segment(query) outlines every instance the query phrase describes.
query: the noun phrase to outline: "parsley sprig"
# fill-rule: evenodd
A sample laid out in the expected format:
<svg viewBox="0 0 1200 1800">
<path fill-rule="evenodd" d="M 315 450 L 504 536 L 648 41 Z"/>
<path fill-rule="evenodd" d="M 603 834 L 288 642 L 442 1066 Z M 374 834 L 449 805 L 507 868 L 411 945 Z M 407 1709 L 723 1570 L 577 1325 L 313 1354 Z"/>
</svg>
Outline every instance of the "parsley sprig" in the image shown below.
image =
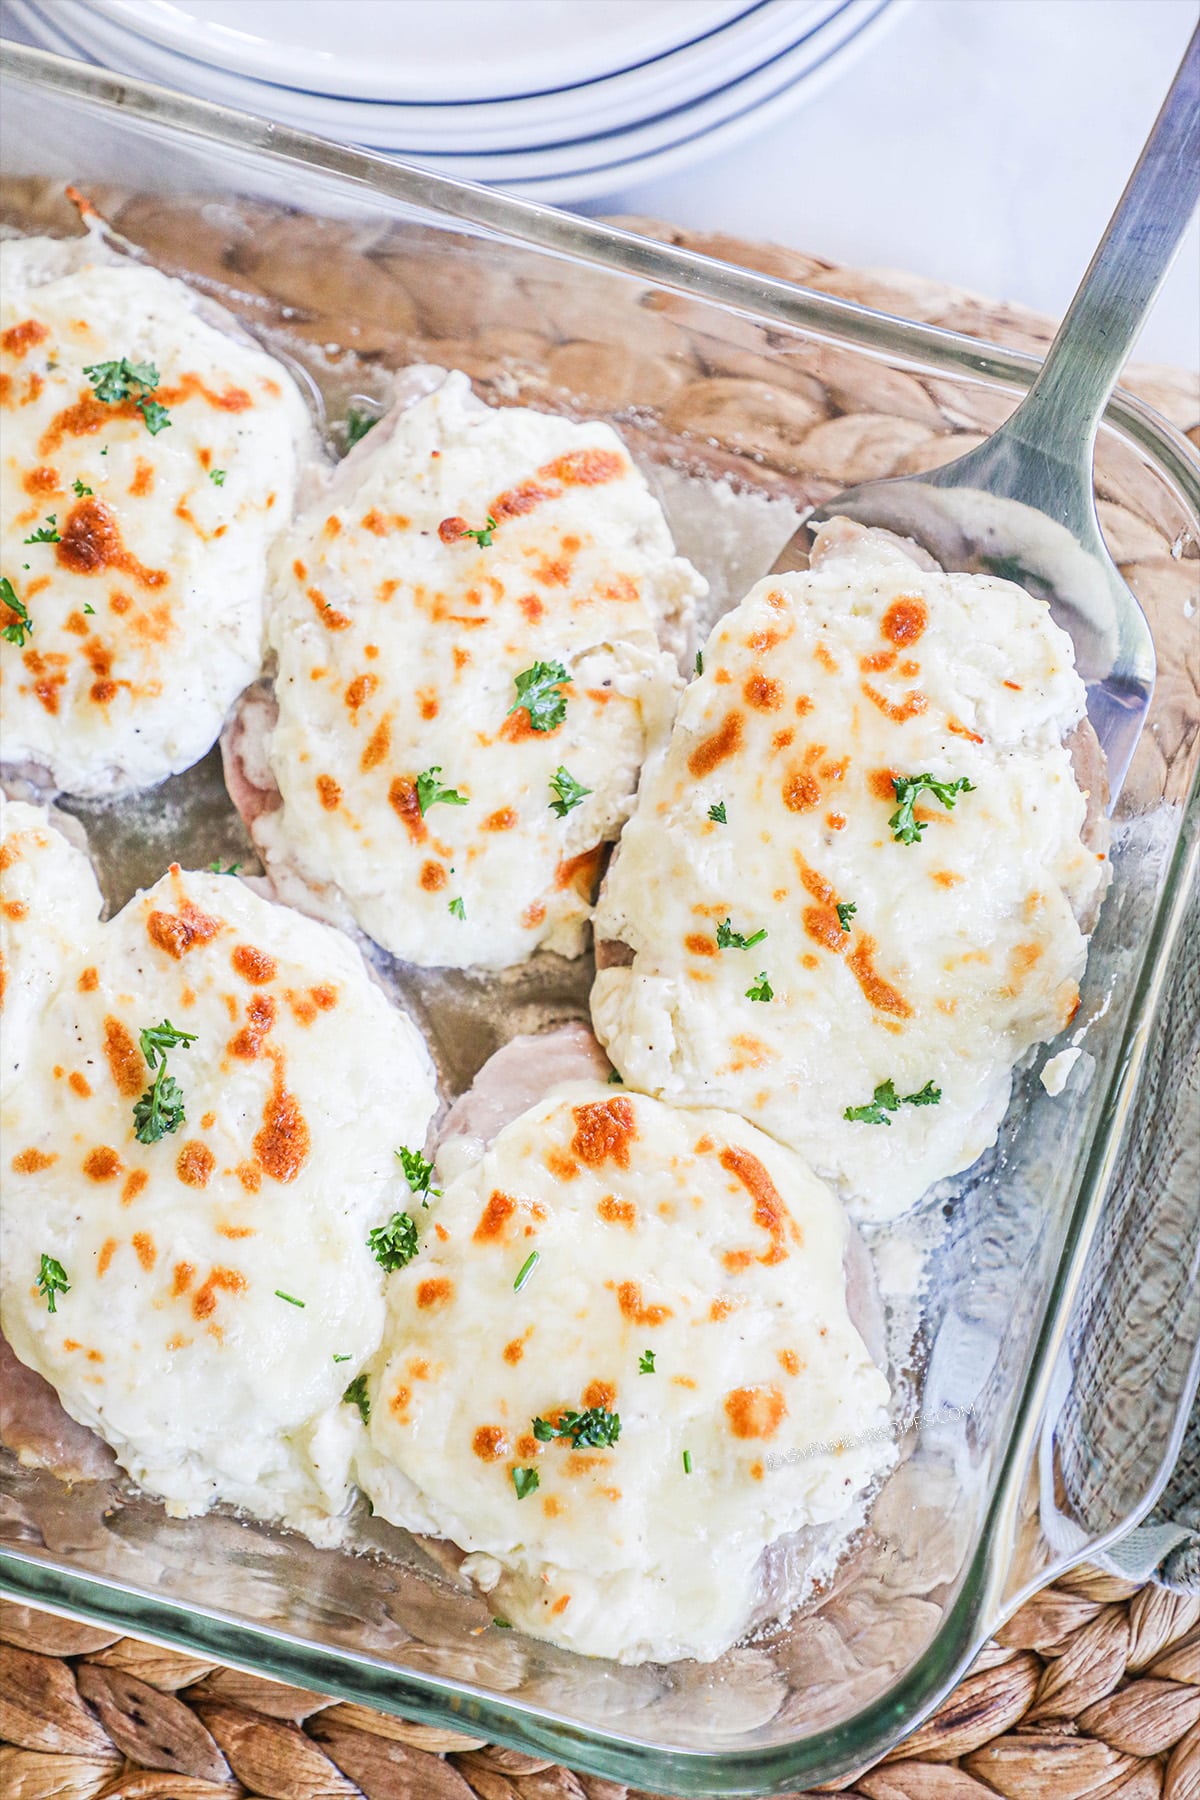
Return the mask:
<svg viewBox="0 0 1200 1800">
<path fill-rule="evenodd" d="M 134 363 L 125 358 L 84 367 L 83 373 L 92 384 L 96 399 L 107 404 L 117 404 L 129 399 L 134 400 L 148 430 L 153 435 L 170 426 L 171 421 L 168 409 L 152 397 L 159 384 L 160 375 L 153 363 Z"/>
<path fill-rule="evenodd" d="M 530 1467 L 515 1467 L 510 1471 L 517 1498 L 523 1499 L 533 1492 L 537 1490 L 540 1484 L 540 1477 L 537 1469 Z M 497 1620 L 496 1623 L 500 1624 L 505 1622 Z"/>
<path fill-rule="evenodd" d="M 551 779 L 550 786 L 556 797 L 550 803 L 550 808 L 559 819 L 564 817 L 586 797 L 594 791 L 580 785 L 564 766 L 560 765 Z"/>
<path fill-rule="evenodd" d="M 27 637 L 33 634 L 34 627 L 26 606 L 19 598 L 9 578 L 4 577 L 0 579 L 0 600 L 12 616 L 0 631 L 0 637 L 20 647 L 24 646 Z"/>
<path fill-rule="evenodd" d="M 717 927 L 716 940 L 719 948 L 749 949 L 765 939 L 768 933 L 766 928 L 760 928 L 755 932 L 748 936 L 734 930 L 731 925 L 731 919 L 727 916 Z"/>
<path fill-rule="evenodd" d="M 343 1403 L 355 1405 L 365 1426 L 369 1421 L 371 1408 L 368 1387 L 368 1376 L 364 1370 L 349 1383 L 342 1396 Z"/>
<path fill-rule="evenodd" d="M 73 490 L 77 498 L 89 497 L 93 496 L 94 490 L 83 482 L 82 479 L 77 477 L 73 483 Z"/>
<path fill-rule="evenodd" d="M 61 542 L 61 534 L 57 531 L 56 514 L 49 514 L 47 518 L 45 524 L 39 527 L 28 537 L 23 540 L 23 545 L 42 544 L 56 544 Z"/>
<path fill-rule="evenodd" d="M 581 1412 L 571 1409 L 565 1410 L 553 1424 L 540 1417 L 535 1417 L 532 1422 L 533 1435 L 541 1442 L 548 1442 L 557 1438 L 568 1437 L 574 1447 L 607 1447 L 615 1444 L 620 1437 L 621 1423 L 619 1414 L 611 1412 L 606 1406 L 597 1406 Z"/>
<path fill-rule="evenodd" d="M 489 512 L 486 516 L 485 525 L 479 528 L 464 527 L 459 535 L 463 538 L 472 538 L 480 548 L 488 547 L 492 544 L 494 532 L 497 528 L 497 521 Z"/>
<path fill-rule="evenodd" d="M 431 1197 L 441 1198 L 442 1190 L 430 1186 L 434 1165 L 419 1152 L 401 1145 L 395 1153 L 411 1191 L 427 1207 Z"/>
<path fill-rule="evenodd" d="M 655 1351 L 647 1350 L 640 1355 L 638 1366 L 639 1373 L 655 1373 Z"/>
<path fill-rule="evenodd" d="M 752 1001 L 768 1002 L 774 999 L 773 989 L 765 971 L 760 971 L 755 983 L 746 991 L 746 997 Z"/>
<path fill-rule="evenodd" d="M 345 426 L 345 433 L 347 448 L 351 448 L 363 438 L 379 422 L 378 417 L 358 408 L 350 407 L 347 412 Z"/>
<path fill-rule="evenodd" d="M 890 1126 L 889 1113 L 897 1111 L 902 1105 L 925 1106 L 940 1103 L 943 1091 L 931 1080 L 918 1092 L 903 1096 L 898 1095 L 893 1079 L 889 1078 L 875 1087 L 872 1101 L 863 1106 L 846 1108 L 843 1115 L 847 1121 Z"/>
<path fill-rule="evenodd" d="M 922 792 L 927 792 L 940 801 L 945 808 L 953 811 L 958 793 L 974 792 L 974 784 L 964 776 L 952 781 L 941 781 L 927 772 L 919 775 L 893 778 L 892 785 L 899 805 L 888 821 L 895 841 L 909 845 L 918 843 L 926 827 L 926 822 L 915 820 L 914 807 Z"/>
<path fill-rule="evenodd" d="M 845 933 L 849 933 L 852 929 L 850 921 L 856 913 L 857 909 L 856 903 L 850 902 L 841 902 L 836 905 L 837 916 L 841 930 Z"/>
<path fill-rule="evenodd" d="M 531 730 L 542 732 L 554 730 L 562 723 L 566 713 L 567 697 L 562 691 L 562 685 L 570 682 L 572 678 L 560 660 L 549 662 L 539 661 L 515 676 L 517 698 L 509 710 L 509 715 L 522 709 L 527 711 Z"/>
<path fill-rule="evenodd" d="M 176 1081 L 167 1072 L 167 1051 L 176 1048 L 189 1048 L 196 1040 L 196 1035 L 173 1027 L 167 1019 L 158 1025 L 144 1029 L 139 1035 L 139 1043 L 148 1067 L 154 1074 L 154 1082 L 134 1105 L 133 1112 L 136 1139 L 145 1144 L 157 1143 L 167 1133 L 174 1133 L 186 1121 L 183 1094 Z"/>
<path fill-rule="evenodd" d="M 707 816 L 711 822 L 722 824 L 727 823 L 726 806 L 725 802 L 721 801 L 710 806 Z"/>
<path fill-rule="evenodd" d="M 396 1211 L 384 1226 L 373 1228 L 368 1235 L 368 1246 L 385 1273 L 392 1273 L 406 1266 L 418 1255 L 419 1245 L 416 1223 L 409 1213 Z"/>
<path fill-rule="evenodd" d="M 42 1252 L 37 1283 L 37 1290 L 46 1300 L 49 1313 L 56 1314 L 56 1294 L 70 1292 L 70 1284 L 65 1270 L 60 1261 Z"/>
<path fill-rule="evenodd" d="M 455 805 L 464 805 L 468 803 L 468 797 L 462 795 L 452 788 L 443 786 L 440 780 L 442 765 L 434 765 L 417 775 L 415 785 L 420 813 L 424 816 L 431 806 L 440 803 Z"/>
</svg>

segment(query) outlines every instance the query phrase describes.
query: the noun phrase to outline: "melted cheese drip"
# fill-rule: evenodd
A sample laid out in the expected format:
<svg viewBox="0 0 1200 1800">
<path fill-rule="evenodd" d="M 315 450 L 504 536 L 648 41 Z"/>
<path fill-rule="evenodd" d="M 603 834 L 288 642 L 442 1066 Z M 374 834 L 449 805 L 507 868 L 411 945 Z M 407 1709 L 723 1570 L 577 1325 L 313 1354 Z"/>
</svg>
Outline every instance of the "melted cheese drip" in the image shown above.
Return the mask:
<svg viewBox="0 0 1200 1800">
<path fill-rule="evenodd" d="M 151 269 L 106 261 L 93 245 L 30 239 L 0 244 L 0 557 L 34 627 L 22 646 L 0 641 L 5 762 L 31 766 L 61 789 L 88 794 L 136 790 L 192 765 L 212 745 L 231 702 L 259 670 L 267 548 L 291 515 L 299 446 L 312 436 L 304 404 L 290 376 L 271 357 L 206 322 L 186 286 Z M 156 365 L 161 378 L 154 397 L 169 410 L 170 424 L 152 436 L 132 399 L 112 405 L 98 401 L 84 367 L 123 358 Z M 39 528 L 57 532 L 60 542 L 25 542 Z"/>
<path fill-rule="evenodd" d="M 330 916 L 353 920 L 392 953 L 419 964 L 500 968 L 521 961 L 540 945 L 578 955 L 604 841 L 615 838 L 629 810 L 641 762 L 666 733 L 680 679 L 658 636 L 677 631 L 705 583 L 673 550 L 661 511 L 612 430 L 516 408 L 495 411 L 473 400 L 466 377 L 455 373 L 437 392 L 382 422 L 343 466 L 326 501 L 310 510 L 280 551 L 269 639 L 278 659 L 278 717 L 267 755 L 285 805 L 256 819 L 253 833 L 276 880 L 295 870 Z M 513 713 L 516 676 L 537 662 L 562 662 L 571 677 L 563 723 L 534 731 L 524 710 Z M 434 766 L 468 804 L 417 808 L 415 778 Z M 551 781 L 560 765 L 591 793 L 563 817 L 555 816 Z M 464 525 L 482 531 L 489 514 L 498 522 L 489 546 L 457 534 Z"/>
<path fill-rule="evenodd" d="M 377 1511 L 398 1524 L 447 1536 L 473 1554 L 468 1568 L 496 1590 L 497 1611 L 527 1631 L 582 1652 L 630 1661 L 718 1655 L 748 1622 L 762 1547 L 786 1532 L 839 1517 L 889 1456 L 884 1425 L 888 1387 L 848 1317 L 843 1269 L 846 1228 L 838 1203 L 794 1155 L 727 1113 L 681 1111 L 594 1080 L 565 1084 L 505 1128 L 422 1219 L 419 1256 L 389 1281 L 386 1347 L 371 1376 L 371 1417 L 356 1467 Z M 619 1441 L 602 1449 L 536 1440 L 531 1421 L 595 1405 L 620 1415 Z M 536 1469 L 539 1487 L 519 1499 L 512 1470 Z M 518 1292 L 514 1285 L 532 1253 L 538 1258 Z M 654 1373 L 638 1371 L 644 1352 L 653 1351 Z"/>
<path fill-rule="evenodd" d="M 356 950 L 336 932 L 258 898 L 236 879 L 172 871 L 106 925 L 74 915 L 73 943 L 61 949 L 52 993 L 44 993 L 43 972 L 18 946 L 8 978 L 16 994 L 33 981 L 43 998 L 3 1101 L 4 1207 L 0 1219 L 0 1318 L 17 1356 L 52 1382 L 70 1414 L 109 1440 L 126 1470 L 177 1514 L 195 1514 L 221 1499 L 316 1530 L 349 1501 L 344 1451 L 354 1413 L 339 1397 L 381 1338 L 384 1278 L 366 1234 L 412 1201 L 393 1154 L 398 1143 L 422 1144 L 436 1102 L 430 1061 L 416 1030 L 371 981 Z M 36 828 L 14 807 L 18 859 L 4 872 L 4 905 L 33 873 L 38 919 L 64 920 L 75 895 L 94 891 L 86 862 L 76 851 L 42 848 L 36 869 L 29 851 Z M 184 1097 L 186 1121 L 155 1144 L 137 1142 L 132 1108 L 153 1079 L 138 1044 L 140 1030 L 165 1020 L 196 1035 L 196 1043 L 168 1051 L 168 1066 Z M 42 1254 L 58 1259 L 71 1283 L 52 1314 L 36 1286 Z"/>
<path fill-rule="evenodd" d="M 1102 887 L 1107 867 L 1080 841 L 1086 809 L 1062 737 L 1084 713 L 1084 689 L 1073 668 L 1070 642 L 1039 601 L 998 578 L 923 572 L 897 550 L 860 539 L 810 573 L 763 580 L 717 627 L 704 651 L 704 675 L 687 689 L 666 758 L 647 776 L 597 908 L 597 940 L 619 940 L 635 952 L 631 965 L 601 969 L 592 993 L 593 1026 L 627 1083 L 686 1105 L 727 1105 L 797 1149 L 869 1217 L 895 1216 L 937 1179 L 968 1166 L 993 1139 L 1008 1100 L 1012 1065 L 1030 1044 L 1058 1033 L 1074 1013 L 1087 945 L 1077 922 Z M 898 806 L 890 778 L 925 773 L 974 783 L 950 811 L 924 794 L 915 814 L 926 827 L 919 844 L 897 843 L 888 822 Z M 845 1120 L 890 1078 L 902 1098 L 937 1083 L 940 1105 L 902 1105 L 880 1125 Z M 718 948 L 717 928 L 726 918 L 740 934 L 768 933 L 753 949 Z M 747 997 L 765 971 L 774 999 Z M 708 817 L 721 804 L 727 823 Z"/>
</svg>

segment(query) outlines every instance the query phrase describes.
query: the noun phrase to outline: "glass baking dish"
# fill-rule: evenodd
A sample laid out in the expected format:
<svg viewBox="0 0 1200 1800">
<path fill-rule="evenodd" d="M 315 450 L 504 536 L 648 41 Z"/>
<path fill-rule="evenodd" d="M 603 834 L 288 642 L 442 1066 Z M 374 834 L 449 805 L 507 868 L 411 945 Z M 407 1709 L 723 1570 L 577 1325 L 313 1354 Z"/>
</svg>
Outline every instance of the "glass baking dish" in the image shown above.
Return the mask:
<svg viewBox="0 0 1200 1800">
<path fill-rule="evenodd" d="M 1024 1068 L 999 1143 L 970 1174 L 934 1193 L 897 1241 L 925 1244 L 931 1276 L 918 1310 L 894 1302 L 890 1343 L 899 1459 L 845 1555 L 783 1625 L 766 1623 L 716 1664 L 627 1667 L 579 1658 L 497 1627 L 439 1549 L 363 1519 L 352 1554 L 228 1514 L 175 1522 L 123 1483 L 65 1485 L 0 1451 L 0 1592 L 414 1719 L 460 1727 L 604 1776 L 686 1795 L 767 1794 L 832 1779 L 875 1759 L 942 1698 L 991 1632 L 1029 1590 L 1135 1521 L 1154 1500 L 1196 1384 L 1200 1307 L 1194 1288 L 1159 1360 L 1137 1374 L 1144 1402 L 1108 1484 L 1094 1453 L 1079 1483 L 1080 1447 L 1114 1440 L 1087 1430 L 1098 1396 L 1072 1378 L 1089 1323 L 1076 1298 L 1103 1275 L 1100 1227 L 1117 1172 L 1151 1165 L 1154 1112 L 1139 1100 L 1139 1072 L 1170 989 L 1171 961 L 1200 847 L 1200 704 L 1194 648 L 1200 476 L 1186 440 L 1141 402 L 1118 394 L 1104 424 L 1096 474 L 1105 526 L 1150 616 L 1161 671 L 1148 723 L 1115 815 L 1114 884 L 1093 943 L 1076 1030 L 1082 1054 L 1056 1099 Z M 332 444 L 351 395 L 382 396 L 387 370 L 418 360 L 463 365 L 486 397 L 611 417 L 658 488 L 681 546 L 711 576 L 719 609 L 767 568 L 802 507 L 864 474 L 931 464 L 1007 415 L 1032 376 L 1033 359 L 611 228 L 452 181 L 37 52 L 6 46 L 2 143 L 4 216 L 26 229 L 72 230 L 60 184 L 80 183 L 134 244 L 220 298 L 307 380 Z M 245 845 L 211 759 L 144 802 L 79 806 L 111 904 L 160 874 L 185 837 L 190 858 L 236 855 Z M 448 1087 L 461 1087 L 498 1039 L 467 977 L 400 986 L 433 1037 Z M 1200 1219 L 1172 1193 L 1169 1167 L 1138 1193 L 1147 1244 L 1169 1199 L 1183 1264 L 1200 1256 Z M 586 972 L 563 976 L 558 1010 L 577 1010 Z M 519 979 L 509 994 L 514 1019 L 531 996 Z"/>
</svg>

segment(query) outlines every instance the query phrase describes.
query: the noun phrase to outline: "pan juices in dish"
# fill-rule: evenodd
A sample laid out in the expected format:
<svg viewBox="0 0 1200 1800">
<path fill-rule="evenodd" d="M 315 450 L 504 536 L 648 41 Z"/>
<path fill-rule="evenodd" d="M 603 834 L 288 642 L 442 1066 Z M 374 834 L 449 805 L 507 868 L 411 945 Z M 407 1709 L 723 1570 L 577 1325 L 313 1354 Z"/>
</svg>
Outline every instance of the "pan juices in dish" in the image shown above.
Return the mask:
<svg viewBox="0 0 1200 1800">
<path fill-rule="evenodd" d="M 422 1144 L 436 1104 L 432 1066 L 420 1035 L 370 979 L 358 950 L 339 932 L 262 899 L 233 877 L 172 871 L 104 924 L 88 861 L 56 834 L 43 810 L 11 802 L 4 807 L 5 1055 L 1 1121 L 5 1166 L 0 1224 L 0 1326 L 19 1361 L 51 1383 L 70 1417 L 104 1437 L 133 1478 L 182 1517 L 222 1500 L 329 1537 L 349 1497 L 347 1458 L 354 1412 L 341 1398 L 381 1340 L 387 1253 L 412 1195 L 394 1153 L 399 1140 Z M 57 1462 L 43 1395 L 37 1416 L 5 1421 L 34 1460 Z M 62 1434 L 68 1462 L 78 1451 L 69 1428 Z"/>
<path fill-rule="evenodd" d="M 234 322 L 178 281 L 119 257 L 93 231 L 80 240 L 20 239 L 0 243 L 0 668 L 5 766 L 42 786 L 90 796 L 142 789 L 192 765 L 210 748 L 234 699 L 260 671 L 267 556 L 271 542 L 290 519 L 299 462 L 316 447 L 305 404 L 286 370 L 240 334 Z"/>
<path fill-rule="evenodd" d="M 582 1027 L 506 1045 L 446 1119 L 436 1176 L 412 1260 L 388 1280 L 385 1344 L 363 1383 L 357 1476 L 378 1514 L 399 1525 L 450 1539 L 469 1554 L 463 1567 L 507 1622 L 569 1649 L 628 1662 L 717 1657 L 753 1621 L 764 1549 L 786 1534 L 843 1520 L 892 1455 L 887 1429 L 888 1386 L 850 1314 L 845 1269 L 849 1232 L 840 1204 L 794 1154 L 727 1111 L 678 1109 L 586 1073 L 602 1060 Z M 539 1077 L 554 1070 L 571 1078 L 528 1104 Z"/>
<path fill-rule="evenodd" d="M 273 693 L 252 692 L 226 742 L 227 781 L 279 893 L 299 905 L 360 929 L 394 955 L 417 965 L 509 968 L 543 946 L 569 956 L 579 954 L 605 842 L 616 837 L 631 805 L 640 766 L 669 731 L 693 601 L 706 587 L 692 566 L 675 555 L 663 513 L 613 430 L 523 408 L 493 409 L 474 399 L 466 375 L 428 371 L 436 390 L 394 408 L 342 462 L 328 489 L 277 549 L 268 641 L 275 660 Z"/>
<path fill-rule="evenodd" d="M 1005 579 L 924 568 L 894 540 L 838 520 L 820 533 L 809 572 L 766 578 L 715 628 L 681 705 L 667 754 L 648 770 L 597 906 L 593 1027 L 628 1084 L 681 1105 L 728 1107 L 796 1149 L 866 1218 L 895 1217 L 938 1179 L 968 1167 L 994 1139 L 1009 1098 L 1013 1065 L 1031 1045 L 1058 1034 L 1074 1015 L 1092 920 L 1106 884 L 1099 754 L 1079 785 L 1071 749 L 1092 743 L 1070 641 L 1042 603 Z"/>
</svg>

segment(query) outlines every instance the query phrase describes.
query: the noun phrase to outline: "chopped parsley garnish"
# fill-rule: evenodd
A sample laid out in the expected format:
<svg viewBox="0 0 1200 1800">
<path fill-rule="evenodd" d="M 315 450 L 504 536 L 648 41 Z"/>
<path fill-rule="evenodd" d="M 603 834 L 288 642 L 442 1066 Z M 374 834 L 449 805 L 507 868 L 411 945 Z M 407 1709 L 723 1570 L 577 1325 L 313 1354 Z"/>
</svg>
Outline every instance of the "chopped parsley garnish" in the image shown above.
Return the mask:
<svg viewBox="0 0 1200 1800">
<path fill-rule="evenodd" d="M 850 920 L 856 914 L 857 908 L 856 903 L 850 902 L 841 902 L 836 905 L 837 918 L 842 931 L 848 934 L 851 930 Z"/>
<path fill-rule="evenodd" d="M 144 1029 L 139 1036 L 140 1046 L 148 1067 L 154 1074 L 154 1081 L 133 1107 L 135 1138 L 145 1144 L 157 1143 L 167 1133 L 174 1133 L 186 1121 L 183 1094 L 173 1077 L 167 1074 L 167 1051 L 176 1048 L 189 1048 L 196 1040 L 196 1035 L 173 1027 L 167 1019 L 158 1025 Z"/>
<path fill-rule="evenodd" d="M 47 516 L 46 523 L 40 527 L 30 536 L 23 540 L 25 545 L 42 543 L 55 544 L 61 542 L 61 536 L 57 529 L 56 522 L 56 515 L 52 514 Z"/>
<path fill-rule="evenodd" d="M 226 479 L 226 471 L 222 469 L 213 469 L 209 471 L 209 479 L 216 487 L 223 487 Z"/>
<path fill-rule="evenodd" d="M 509 1630 L 513 1629 L 511 1622 L 500 1617 L 493 1617 L 492 1624 L 497 1628 Z"/>
<path fill-rule="evenodd" d="M 682 1461 L 685 1474 L 691 1475 L 693 1465 L 690 1451 L 685 1449 L 682 1454 Z"/>
<path fill-rule="evenodd" d="M 368 1235 L 367 1244 L 385 1273 L 391 1273 L 406 1266 L 418 1254 L 419 1244 L 416 1224 L 410 1214 L 398 1211 L 394 1213 L 386 1225 L 372 1229 Z"/>
<path fill-rule="evenodd" d="M 455 789 L 443 786 L 439 779 L 442 772 L 441 765 L 434 765 L 417 776 L 415 785 L 419 808 L 423 817 L 432 805 L 440 803 L 459 805 L 468 804 L 467 797 L 458 793 Z"/>
<path fill-rule="evenodd" d="M 232 862 L 224 867 L 218 858 L 208 865 L 208 871 L 218 875 L 237 876 L 243 865 L 239 862 Z"/>
<path fill-rule="evenodd" d="M 513 1284 L 514 1292 L 520 1292 L 529 1280 L 540 1258 L 540 1253 L 535 1250 L 531 1252 L 523 1264 Z"/>
<path fill-rule="evenodd" d="M 708 812 L 708 819 L 712 822 L 722 824 L 727 823 L 726 807 L 725 802 L 721 801 L 711 806 Z"/>
<path fill-rule="evenodd" d="M 892 784 L 899 806 L 888 821 L 895 841 L 909 845 L 918 843 L 927 824 L 914 818 L 914 807 L 922 792 L 927 792 L 937 799 L 949 810 L 954 809 L 956 797 L 959 793 L 974 791 L 974 784 L 964 776 L 949 782 L 940 780 L 927 773 L 909 777 L 893 777 Z"/>
<path fill-rule="evenodd" d="M 875 1088 L 872 1101 L 863 1106 L 846 1108 L 843 1115 L 847 1121 L 890 1126 L 891 1120 L 887 1115 L 903 1105 L 923 1106 L 940 1103 L 942 1090 L 931 1080 L 918 1092 L 903 1097 L 898 1094 L 892 1079 L 888 1078 Z"/>
<path fill-rule="evenodd" d="M 0 634 L 5 640 L 23 648 L 28 636 L 32 635 L 34 627 L 26 606 L 18 597 L 12 583 L 6 576 L 0 579 L 0 600 L 13 616 L 4 626 Z"/>
<path fill-rule="evenodd" d="M 353 1359 L 349 1353 L 343 1354 L 334 1353 L 332 1359 L 335 1364 L 347 1361 Z"/>
<path fill-rule="evenodd" d="M 494 532 L 497 528 L 497 520 L 489 513 L 486 517 L 486 524 L 479 528 L 472 528 L 464 526 L 459 537 L 474 539 L 480 548 L 488 547 L 492 544 Z"/>
<path fill-rule="evenodd" d="M 612 1068 L 607 1078 L 608 1085 L 623 1085 L 623 1078 L 617 1069 Z"/>
<path fill-rule="evenodd" d="M 95 615 L 95 608 L 89 603 L 84 605 L 83 610 L 84 615 Z"/>
<path fill-rule="evenodd" d="M 746 997 L 752 1001 L 769 1002 L 774 998 L 773 990 L 765 971 L 761 971 L 758 976 L 755 983 L 746 991 Z"/>
<path fill-rule="evenodd" d="M 76 478 L 73 484 L 73 490 L 76 496 L 80 498 L 93 496 L 93 489 L 85 484 L 80 478 Z"/>
<path fill-rule="evenodd" d="M 749 949 L 765 939 L 768 933 L 766 928 L 760 928 L 748 937 L 732 929 L 730 917 L 726 917 L 717 927 L 716 941 L 719 948 Z"/>
<path fill-rule="evenodd" d="M 563 818 L 587 796 L 593 791 L 581 785 L 567 770 L 564 766 L 560 765 L 550 781 L 550 786 L 556 797 L 550 803 L 550 808 L 559 818 Z"/>
<path fill-rule="evenodd" d="M 56 1313 L 56 1294 L 70 1292 L 70 1283 L 62 1264 L 56 1259 L 42 1252 L 36 1290 L 47 1300 L 47 1308 L 50 1313 Z"/>
<path fill-rule="evenodd" d="M 695 658 L 695 675 L 700 677 L 703 673 L 704 665 L 702 650 L 697 650 Z"/>
<path fill-rule="evenodd" d="M 551 662 L 538 662 L 515 676 L 517 699 L 509 709 L 509 715 L 522 709 L 527 711 L 531 729 L 540 732 L 555 730 L 565 718 L 567 697 L 562 691 L 562 684 L 569 683 L 571 678 L 563 664 L 558 660 Z"/>
<path fill-rule="evenodd" d="M 378 422 L 378 416 L 370 414 L 360 409 L 351 407 L 347 412 L 345 426 L 347 448 L 351 448 L 363 438 Z"/>
<path fill-rule="evenodd" d="M 274 1290 L 275 1296 L 297 1308 L 304 1309 L 306 1304 L 304 1301 L 292 1296 L 281 1290 Z"/>
<path fill-rule="evenodd" d="M 448 911 L 454 916 L 460 920 L 465 921 L 466 917 L 465 904 L 462 896 L 457 896 L 448 903 Z"/>
<path fill-rule="evenodd" d="M 154 435 L 171 424 L 169 412 L 161 403 L 151 397 L 160 380 L 159 372 L 152 363 L 133 363 L 124 358 L 85 367 L 83 372 L 93 386 L 96 399 L 107 404 L 116 404 L 130 399 L 134 400 L 150 433 Z"/>
<path fill-rule="evenodd" d="M 428 1206 L 430 1197 L 441 1197 L 441 1190 L 430 1186 L 434 1164 L 419 1152 L 402 1146 L 394 1152 L 401 1165 L 403 1173 L 414 1195 L 420 1197 L 423 1206 Z"/>
<path fill-rule="evenodd" d="M 533 1435 L 542 1443 L 558 1438 L 569 1437 L 573 1447 L 609 1447 L 619 1440 L 621 1425 L 620 1416 L 602 1405 L 581 1412 L 571 1409 L 564 1411 L 554 1425 L 539 1417 L 532 1419 Z"/>
<path fill-rule="evenodd" d="M 342 1396 L 343 1403 L 356 1405 L 364 1425 L 369 1423 L 370 1411 L 370 1400 L 368 1390 L 368 1376 L 364 1370 L 349 1383 Z"/>
<path fill-rule="evenodd" d="M 536 1490 L 541 1485 L 538 1469 L 529 1467 L 514 1467 L 510 1472 L 518 1500 L 523 1499 Z M 506 1621 L 497 1620 L 493 1623 L 511 1628 Z"/>
<path fill-rule="evenodd" d="M 639 1373 L 655 1373 L 655 1351 L 647 1350 L 641 1354 L 638 1365 Z"/>
</svg>

